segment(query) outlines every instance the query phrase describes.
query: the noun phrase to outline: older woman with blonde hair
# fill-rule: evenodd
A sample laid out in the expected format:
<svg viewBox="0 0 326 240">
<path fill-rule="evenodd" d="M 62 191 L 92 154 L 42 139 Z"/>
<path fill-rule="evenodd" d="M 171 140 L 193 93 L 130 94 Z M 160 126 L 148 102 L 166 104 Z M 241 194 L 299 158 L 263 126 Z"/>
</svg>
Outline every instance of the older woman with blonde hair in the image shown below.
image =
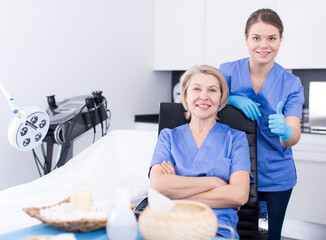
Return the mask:
<svg viewBox="0 0 326 240">
<path fill-rule="evenodd" d="M 218 217 L 219 223 L 232 227 L 235 231 L 238 219 L 237 210 L 248 201 L 250 182 L 250 168 L 249 147 L 245 133 L 231 128 L 226 125 L 216 122 L 217 114 L 227 103 L 229 92 L 225 78 L 219 70 L 211 66 L 202 65 L 189 68 L 181 78 L 181 94 L 182 102 L 186 110 L 186 116 L 191 122 L 172 129 L 163 129 L 159 136 L 150 167 L 149 174 L 152 187 L 171 199 L 188 199 L 204 203 L 210 206 Z M 227 230 L 219 229 L 218 234 L 225 237 L 231 237 Z"/>
</svg>

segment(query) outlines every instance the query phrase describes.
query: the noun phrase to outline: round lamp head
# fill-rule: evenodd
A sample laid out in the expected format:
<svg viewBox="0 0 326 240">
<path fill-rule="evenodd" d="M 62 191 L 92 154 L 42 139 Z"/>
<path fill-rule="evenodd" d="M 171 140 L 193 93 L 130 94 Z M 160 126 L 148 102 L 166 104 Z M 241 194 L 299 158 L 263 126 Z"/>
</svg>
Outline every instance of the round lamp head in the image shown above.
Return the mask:
<svg viewBox="0 0 326 240">
<path fill-rule="evenodd" d="M 49 118 L 46 112 L 40 108 L 36 107 L 27 107 L 19 112 L 12 120 L 9 126 L 8 135 L 9 142 L 16 148 L 22 151 L 26 151 L 30 150 L 34 148 L 41 143 L 46 135 L 49 128 L 50 122 Z"/>
</svg>

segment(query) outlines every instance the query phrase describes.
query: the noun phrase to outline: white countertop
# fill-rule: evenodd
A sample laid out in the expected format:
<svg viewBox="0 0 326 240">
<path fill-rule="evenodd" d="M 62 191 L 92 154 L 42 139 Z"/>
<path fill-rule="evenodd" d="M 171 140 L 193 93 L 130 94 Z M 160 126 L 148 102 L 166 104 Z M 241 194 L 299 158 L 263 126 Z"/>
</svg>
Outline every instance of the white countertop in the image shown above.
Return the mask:
<svg viewBox="0 0 326 240">
<path fill-rule="evenodd" d="M 326 163 L 326 135 L 322 134 L 321 134 L 302 133 L 300 141 L 292 148 L 295 161 L 307 161 L 322 162 Z"/>
</svg>

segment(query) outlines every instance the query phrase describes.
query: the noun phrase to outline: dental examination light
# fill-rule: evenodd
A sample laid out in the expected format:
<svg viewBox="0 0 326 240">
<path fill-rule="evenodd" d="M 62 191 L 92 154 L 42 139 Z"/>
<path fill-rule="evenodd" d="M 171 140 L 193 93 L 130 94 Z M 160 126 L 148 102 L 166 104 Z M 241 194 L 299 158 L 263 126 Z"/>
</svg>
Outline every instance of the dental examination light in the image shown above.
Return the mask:
<svg viewBox="0 0 326 240">
<path fill-rule="evenodd" d="M 8 131 L 8 138 L 11 145 L 18 149 L 22 151 L 27 151 L 32 149 L 39 145 L 47 134 L 49 127 L 49 116 L 45 111 L 40 108 L 33 106 L 24 108 L 20 110 L 15 100 L 9 94 L 0 82 L 0 88 L 6 97 L 11 108 L 14 116 L 9 126 Z"/>
</svg>

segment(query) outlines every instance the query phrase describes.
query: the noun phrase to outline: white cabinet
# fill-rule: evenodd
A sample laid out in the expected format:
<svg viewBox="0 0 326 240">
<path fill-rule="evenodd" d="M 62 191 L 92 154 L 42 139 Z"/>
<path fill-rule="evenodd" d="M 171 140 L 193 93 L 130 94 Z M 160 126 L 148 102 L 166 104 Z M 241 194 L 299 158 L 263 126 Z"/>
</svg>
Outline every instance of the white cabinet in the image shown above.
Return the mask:
<svg viewBox="0 0 326 240">
<path fill-rule="evenodd" d="M 297 69 L 326 68 L 326 63 L 325 59 L 326 53 L 325 41 L 326 37 L 326 29 L 325 25 L 326 21 L 326 1 L 322 0 L 276 0 L 276 9 L 282 20 L 285 28 L 284 35 L 277 61 L 283 66 L 288 69 Z"/>
<path fill-rule="evenodd" d="M 325 175 L 326 169 L 326 135 L 318 134 L 302 134 L 301 138 L 298 144 L 293 147 L 293 154 L 297 171 L 297 185 L 294 187 L 287 211 L 286 218 L 299 221 L 322 224 L 326 224 L 326 210 L 325 206 L 326 198 L 326 193 L 325 189 L 326 181 Z"/>
<path fill-rule="evenodd" d="M 206 22 L 205 43 L 205 63 L 217 67 L 222 63 L 232 61 L 249 56 L 244 37 L 245 25 L 248 18 L 255 10 L 262 8 L 268 8 L 275 9 L 275 0 L 248 0 L 244 1 L 234 0 L 223 1 L 215 0 L 207 0 Z"/>
<path fill-rule="evenodd" d="M 204 50 L 205 10 L 205 0 L 156 0 L 155 5 L 154 57 L 154 70 L 184 70 L 195 64 L 202 64 L 204 61 Z"/>
<path fill-rule="evenodd" d="M 244 31 L 246 20 L 252 12 L 260 8 L 265 7 L 274 9 L 275 5 L 275 0 L 227 0 L 156 0 L 155 5 L 154 70 L 185 70 L 191 66 L 197 64 L 209 64 L 218 67 L 220 63 L 248 56 L 244 38 Z"/>
<path fill-rule="evenodd" d="M 247 19 L 251 13 L 260 8 L 270 8 L 275 10 L 280 16 L 284 24 L 284 37 L 276 61 L 287 69 L 299 69 L 326 68 L 326 63 L 325 59 L 326 53 L 325 41 L 326 37 L 326 0 L 244 0 L 155 0 L 155 37 L 154 70 L 184 70 L 195 64 L 200 64 L 204 63 L 218 67 L 221 63 L 235 60 L 249 56 L 244 37 L 244 30 Z"/>
</svg>

